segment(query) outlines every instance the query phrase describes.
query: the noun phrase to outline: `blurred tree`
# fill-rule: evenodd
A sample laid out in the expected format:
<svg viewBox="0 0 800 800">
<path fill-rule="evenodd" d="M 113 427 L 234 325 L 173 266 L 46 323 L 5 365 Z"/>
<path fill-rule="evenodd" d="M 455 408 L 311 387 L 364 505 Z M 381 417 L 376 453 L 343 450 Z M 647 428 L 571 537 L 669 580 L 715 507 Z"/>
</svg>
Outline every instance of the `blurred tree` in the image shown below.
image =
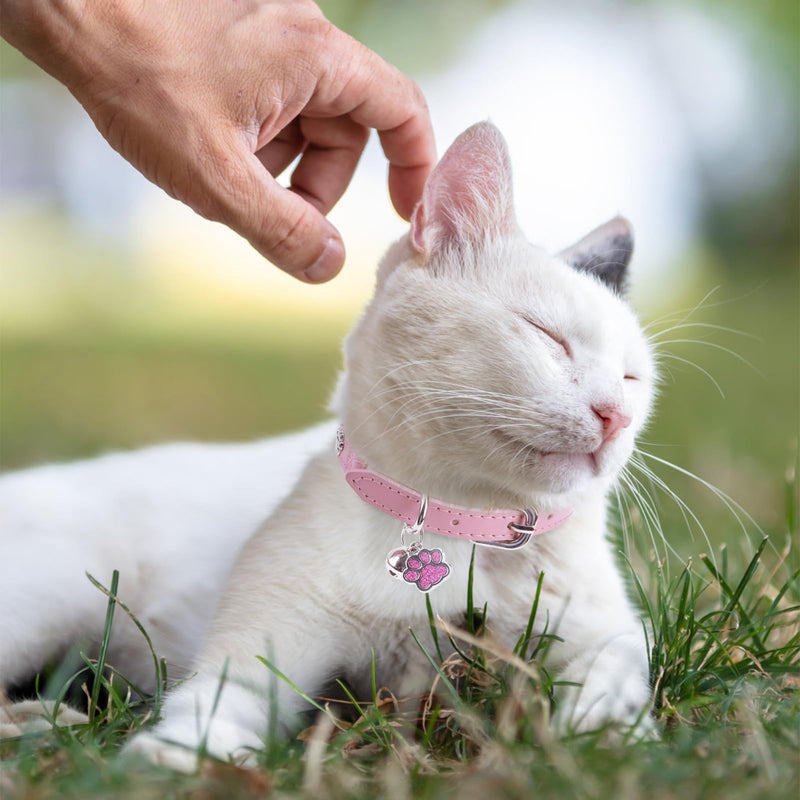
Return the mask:
<svg viewBox="0 0 800 800">
<path fill-rule="evenodd" d="M 773 274 L 779 271 L 797 275 L 800 240 L 800 85 L 800 13 L 796 0 L 763 0 L 755 4 L 749 0 L 687 0 L 690 4 L 746 33 L 746 39 L 752 55 L 771 74 L 781 76 L 786 93 L 775 98 L 788 104 L 787 116 L 791 121 L 789 156 L 785 165 L 772 182 L 737 186 L 736 192 L 731 192 L 729 182 L 724 181 L 724 165 L 715 165 L 709 169 L 701 169 L 703 195 L 701 199 L 701 226 L 707 243 L 716 249 L 729 270 L 752 274 L 754 265 Z M 763 126 L 761 147 L 767 150 L 774 144 L 774 133 L 767 124 Z M 653 5 L 664 0 L 643 0 Z"/>
<path fill-rule="evenodd" d="M 401 3 L 391 0 L 318 0 L 319 5 L 328 18 L 338 26 L 373 49 L 400 69 L 416 78 L 444 67 L 451 59 L 470 33 L 496 12 L 513 4 L 515 0 L 441 0 L 435 3 L 428 0 L 405 0 Z"/>
</svg>

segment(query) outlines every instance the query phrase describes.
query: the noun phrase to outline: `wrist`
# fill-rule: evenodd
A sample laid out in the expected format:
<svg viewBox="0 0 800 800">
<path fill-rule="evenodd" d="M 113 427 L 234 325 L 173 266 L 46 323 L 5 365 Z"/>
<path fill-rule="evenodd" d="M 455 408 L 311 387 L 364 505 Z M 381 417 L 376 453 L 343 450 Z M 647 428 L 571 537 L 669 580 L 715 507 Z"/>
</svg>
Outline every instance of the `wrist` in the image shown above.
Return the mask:
<svg viewBox="0 0 800 800">
<path fill-rule="evenodd" d="M 94 73 L 95 57 L 92 46 L 98 32 L 95 20 L 105 12 L 104 7 L 114 5 L 103 0 L 0 0 L 0 34 L 4 39 L 56 79 L 63 83 L 76 95 Z"/>
</svg>

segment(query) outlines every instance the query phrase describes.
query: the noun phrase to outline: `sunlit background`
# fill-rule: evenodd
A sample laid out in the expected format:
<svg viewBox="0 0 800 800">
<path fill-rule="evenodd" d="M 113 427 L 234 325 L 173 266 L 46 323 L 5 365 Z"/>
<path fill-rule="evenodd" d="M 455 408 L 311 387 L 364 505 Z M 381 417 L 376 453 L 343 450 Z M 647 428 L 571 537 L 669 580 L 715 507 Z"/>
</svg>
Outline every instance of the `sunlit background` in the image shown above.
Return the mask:
<svg viewBox="0 0 800 800">
<path fill-rule="evenodd" d="M 798 12 L 794 1 L 726 2 L 466 0 L 446 1 L 341 0 L 320 3 L 328 17 L 416 79 L 428 97 L 440 151 L 466 126 L 488 117 L 502 129 L 511 149 L 519 221 L 532 240 L 558 250 L 618 212 L 632 220 L 637 234 L 633 301 L 654 332 L 682 320 L 699 324 L 664 334 L 667 372 L 657 420 L 646 437 L 648 451 L 696 473 L 731 496 L 769 531 L 785 534 L 786 472 L 796 460 L 798 414 Z M 321 419 L 338 368 L 340 337 L 370 294 L 376 261 L 405 226 L 391 209 L 385 183 L 386 163 L 373 137 L 347 195 L 331 213 L 349 251 L 342 276 L 324 287 L 302 286 L 270 266 L 229 230 L 198 217 L 151 185 L 108 147 L 68 92 L 3 43 L 0 94 L 1 129 L 0 456 L 3 469 L 171 439 L 244 440 Z M 691 507 L 716 541 L 739 537 L 734 516 L 711 491 L 664 466 L 657 469 Z M 706 548 L 700 539 L 692 546 L 678 506 L 664 495 L 662 517 L 681 531 L 686 555 Z"/>
</svg>

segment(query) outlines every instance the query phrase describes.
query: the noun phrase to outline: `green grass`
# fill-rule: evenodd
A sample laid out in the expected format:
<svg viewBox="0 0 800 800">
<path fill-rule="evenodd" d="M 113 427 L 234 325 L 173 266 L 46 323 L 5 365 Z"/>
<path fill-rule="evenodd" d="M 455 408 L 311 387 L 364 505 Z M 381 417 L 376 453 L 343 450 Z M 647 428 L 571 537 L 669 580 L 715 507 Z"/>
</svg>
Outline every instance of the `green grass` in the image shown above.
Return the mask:
<svg viewBox="0 0 800 800">
<path fill-rule="evenodd" d="M 273 792 L 282 797 L 368 797 L 383 796 L 437 798 L 453 796 L 609 798 L 618 796 L 660 798 L 794 798 L 800 774 L 800 590 L 795 549 L 773 552 L 763 540 L 747 563 L 731 565 L 723 551 L 713 566 L 709 558 L 669 579 L 655 562 L 634 577 L 649 629 L 651 675 L 660 740 L 632 741 L 612 728 L 562 739 L 553 738 L 548 723 L 554 701 L 554 679 L 538 664 L 549 637 L 530 638 L 530 626 L 510 655 L 490 642 L 492 610 L 474 608 L 468 596 L 463 629 L 455 630 L 435 622 L 435 594 L 429 608 L 434 642 L 448 638 L 458 651 L 442 663 L 437 646 L 426 653 L 437 673 L 432 692 L 418 699 L 415 712 L 398 713 L 390 691 L 373 683 L 372 698 L 351 701 L 354 721 L 347 721 L 336 704 L 295 740 L 267 742 L 253 771 L 207 760 L 196 775 L 185 776 L 117 756 L 118 749 L 131 733 L 151 723 L 158 712 L 160 693 L 150 704 L 132 701 L 123 678 L 104 662 L 115 611 L 115 573 L 110 585 L 105 634 L 99 657 L 86 665 L 88 723 L 0 742 L 3 798 L 122 797 L 249 798 Z M 419 643 L 428 631 L 411 631 Z"/>
<path fill-rule="evenodd" d="M 112 448 L 125 448 L 178 439 L 227 441 L 244 440 L 298 428 L 325 417 L 327 401 L 340 368 L 341 326 L 331 324 L 310 341 L 290 340 L 286 332 L 267 326 L 246 336 L 173 333 L 148 334 L 138 330 L 111 328 L 67 330 L 51 337 L 4 334 L 0 348 L 1 375 L 0 392 L 0 464 L 5 470 L 53 459 L 84 457 Z"/>
</svg>

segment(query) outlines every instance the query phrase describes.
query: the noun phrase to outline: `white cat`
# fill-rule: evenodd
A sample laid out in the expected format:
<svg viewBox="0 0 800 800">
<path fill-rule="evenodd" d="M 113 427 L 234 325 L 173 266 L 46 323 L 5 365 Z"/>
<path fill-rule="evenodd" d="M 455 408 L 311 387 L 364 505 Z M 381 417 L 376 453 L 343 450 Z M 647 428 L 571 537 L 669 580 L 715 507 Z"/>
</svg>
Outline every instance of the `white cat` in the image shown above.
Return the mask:
<svg viewBox="0 0 800 800">
<path fill-rule="evenodd" d="M 647 341 L 622 295 L 633 240 L 626 221 L 614 219 L 556 258 L 525 241 L 514 220 L 509 162 L 503 138 L 486 122 L 462 133 L 432 173 L 407 235 L 391 248 L 380 267 L 375 296 L 346 343 L 346 370 L 334 402 L 344 437 L 335 437 L 335 423 L 292 437 L 248 446 L 216 447 L 173 445 L 66 467 L 47 467 L 2 479 L 0 501 L 6 508 L 0 552 L 0 686 L 18 678 L 73 639 L 98 634 L 106 599 L 81 578 L 84 569 L 106 581 L 113 567 L 121 571 L 120 595 L 139 616 L 159 649 L 178 670 L 198 673 L 168 695 L 159 724 L 134 738 L 128 748 L 179 768 L 192 769 L 200 742 L 215 756 L 245 760 L 263 745 L 271 712 L 288 728 L 304 701 L 281 681 L 271 690 L 272 674 L 257 656 L 268 659 L 310 696 L 342 675 L 358 690 L 367 682 L 373 650 L 379 680 L 402 697 L 430 685 L 429 665 L 407 630 L 427 631 L 426 591 L 439 615 L 458 624 L 463 620 L 472 542 L 520 543 L 536 533 L 522 548 L 478 546 L 475 561 L 475 605 L 487 603 L 492 634 L 511 648 L 526 625 L 540 571 L 545 573 L 536 634 L 548 616 L 561 639 L 547 653 L 558 680 L 577 684 L 561 691 L 554 724 L 585 731 L 608 721 L 648 726 L 649 687 L 644 637 L 606 539 L 606 499 L 648 416 L 654 392 L 654 365 Z M 122 624 L 116 632 L 114 663 L 147 686 L 148 658 L 133 630 Z M 385 571 L 387 554 L 396 550 L 392 562 L 398 581 Z M 272 509 L 303 468 L 295 488 Z"/>
</svg>

